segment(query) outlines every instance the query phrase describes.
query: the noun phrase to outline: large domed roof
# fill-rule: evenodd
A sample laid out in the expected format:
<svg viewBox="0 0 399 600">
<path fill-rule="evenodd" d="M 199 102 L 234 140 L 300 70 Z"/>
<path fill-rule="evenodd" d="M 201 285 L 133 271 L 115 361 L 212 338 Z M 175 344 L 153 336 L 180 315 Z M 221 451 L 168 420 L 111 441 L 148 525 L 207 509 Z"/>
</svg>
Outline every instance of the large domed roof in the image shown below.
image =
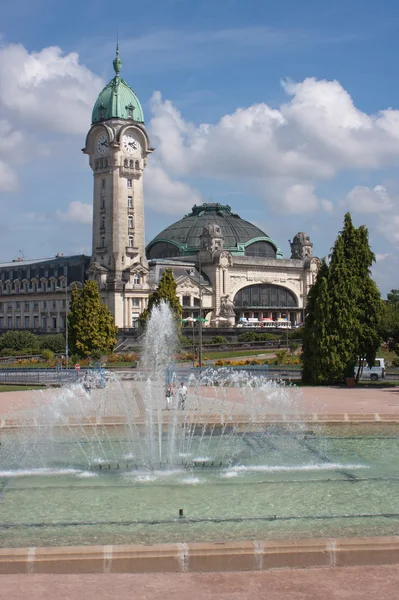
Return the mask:
<svg viewBox="0 0 399 600">
<path fill-rule="evenodd" d="M 92 114 L 92 124 L 104 121 L 108 119 L 115 118 L 130 120 L 137 122 L 144 123 L 144 118 L 143 111 L 140 103 L 135 93 L 129 85 L 119 76 L 122 66 L 122 62 L 119 56 L 119 51 L 117 47 L 116 56 L 113 62 L 113 65 L 116 75 L 100 93 L 94 106 Z"/>
<path fill-rule="evenodd" d="M 195 205 L 190 213 L 160 232 L 147 246 L 147 258 L 164 258 L 174 256 L 184 256 L 196 254 L 200 248 L 200 237 L 203 232 L 204 227 L 212 223 L 220 227 L 224 240 L 224 249 L 236 255 L 245 255 L 247 247 L 258 242 L 267 243 L 270 249 L 267 256 L 281 257 L 282 253 L 277 245 L 268 235 L 255 225 L 243 219 L 237 214 L 231 211 L 230 206 L 216 203 L 205 203 L 199 206 Z"/>
</svg>

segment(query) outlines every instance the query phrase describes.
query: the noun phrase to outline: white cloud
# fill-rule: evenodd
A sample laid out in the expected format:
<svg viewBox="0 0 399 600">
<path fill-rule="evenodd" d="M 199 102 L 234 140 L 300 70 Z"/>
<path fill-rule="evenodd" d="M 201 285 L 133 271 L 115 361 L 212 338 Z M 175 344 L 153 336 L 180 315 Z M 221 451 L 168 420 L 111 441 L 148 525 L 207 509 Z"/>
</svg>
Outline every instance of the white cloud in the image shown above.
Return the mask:
<svg viewBox="0 0 399 600">
<path fill-rule="evenodd" d="M 197 126 L 187 121 L 169 100 L 163 100 L 159 92 L 154 93 L 152 101 L 152 116 L 150 131 L 156 146 L 158 163 L 172 176 L 198 176 L 240 182 L 247 181 L 248 191 L 259 195 L 274 212 L 307 212 L 319 210 L 332 211 L 331 200 L 318 198 L 315 190 L 319 182 L 331 179 L 342 171 L 372 169 L 399 164 L 399 111 L 387 110 L 371 116 L 356 108 L 348 92 L 337 82 L 309 78 L 300 83 L 284 82 L 284 88 L 291 98 L 277 110 L 263 103 L 239 109 L 224 116 L 215 124 L 205 123 Z M 382 189 L 374 192 L 382 202 Z M 355 192 L 349 200 L 355 203 Z M 279 202 L 273 190 L 278 190 Z M 385 198 L 386 210 L 390 202 Z M 369 198 L 369 211 L 373 203 Z"/>
<path fill-rule="evenodd" d="M 189 211 L 194 204 L 199 204 L 204 201 L 200 194 L 187 184 L 180 181 L 172 180 L 164 170 L 158 166 L 152 165 L 148 165 L 146 172 L 144 192 L 146 205 L 150 207 L 156 212 L 167 214 L 181 214 Z"/>
<path fill-rule="evenodd" d="M 348 209 L 360 213 L 379 213 L 393 210 L 394 202 L 387 190 L 384 186 L 378 185 L 371 189 L 366 186 L 355 186 L 347 195 L 344 202 Z"/>
<path fill-rule="evenodd" d="M 66 134 L 83 134 L 87 129 L 91 110 L 102 84 L 102 80 L 85 67 L 79 64 L 78 55 L 74 53 L 64 55 L 59 47 L 49 47 L 37 52 L 29 53 L 21 44 L 12 44 L 0 49 L 0 104 L 9 114 L 27 127 L 36 129 L 44 127 L 46 131 L 59 132 Z"/>
<path fill-rule="evenodd" d="M 59 47 L 49 47 L 37 52 L 29 53 L 21 44 L 11 44 L 0 49 L 0 142 L 0 192 L 14 192 L 18 191 L 17 165 L 35 160 L 40 156 L 48 154 L 50 148 L 57 144 L 65 143 L 66 136 L 75 135 L 84 136 L 90 122 L 91 111 L 99 91 L 103 85 L 103 81 L 84 66 L 80 64 L 76 52 L 64 55 Z"/>
<path fill-rule="evenodd" d="M 70 204 L 66 213 L 64 213 L 58 210 L 56 211 L 56 215 L 59 220 L 65 221 L 69 221 L 82 224 L 92 224 L 93 208 L 92 204 L 86 204 L 79 201 L 72 201 Z"/>
<path fill-rule="evenodd" d="M 18 183 L 18 179 L 16 174 L 13 169 L 2 160 L 0 158 L 0 193 L 12 192 L 16 192 L 19 188 Z"/>
</svg>

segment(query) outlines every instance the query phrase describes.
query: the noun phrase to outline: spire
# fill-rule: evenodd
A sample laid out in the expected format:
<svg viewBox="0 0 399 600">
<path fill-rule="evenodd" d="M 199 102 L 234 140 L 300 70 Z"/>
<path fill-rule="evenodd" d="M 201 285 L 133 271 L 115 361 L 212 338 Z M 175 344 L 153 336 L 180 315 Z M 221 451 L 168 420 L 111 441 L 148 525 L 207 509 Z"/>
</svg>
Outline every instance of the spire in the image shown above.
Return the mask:
<svg viewBox="0 0 399 600">
<path fill-rule="evenodd" d="M 118 33 L 117 35 L 116 55 L 116 56 L 113 62 L 113 67 L 117 76 L 119 76 L 119 74 L 121 70 L 123 64 L 121 59 L 119 57 L 119 52 Z"/>
</svg>

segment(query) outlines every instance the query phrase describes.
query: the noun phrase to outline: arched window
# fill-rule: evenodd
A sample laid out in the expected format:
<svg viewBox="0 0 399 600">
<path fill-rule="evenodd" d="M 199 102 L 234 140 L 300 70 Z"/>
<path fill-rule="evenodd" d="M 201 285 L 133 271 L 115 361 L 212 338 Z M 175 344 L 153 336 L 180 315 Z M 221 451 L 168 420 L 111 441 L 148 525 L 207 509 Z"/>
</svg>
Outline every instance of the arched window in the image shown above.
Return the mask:
<svg viewBox="0 0 399 600">
<path fill-rule="evenodd" d="M 140 168 L 139 162 L 137 159 L 135 162 L 135 168 L 138 169 Z"/>
<path fill-rule="evenodd" d="M 154 258 L 169 258 L 173 257 L 180 256 L 180 252 L 179 248 L 175 245 L 167 242 L 157 242 L 152 245 L 147 254 L 147 258 L 151 259 Z"/>
<path fill-rule="evenodd" d="M 248 245 L 245 249 L 245 256 L 257 257 L 262 258 L 276 258 L 276 250 L 274 246 L 270 242 L 264 241 L 257 241 L 252 244 Z"/>
<path fill-rule="evenodd" d="M 134 168 L 134 161 L 132 160 L 129 161 L 129 166 L 130 168 Z"/>
<path fill-rule="evenodd" d="M 97 159 L 95 162 L 95 169 L 97 170 L 99 167 L 99 162 Z"/>
<path fill-rule="evenodd" d="M 124 167 L 126 167 L 127 169 L 128 165 L 128 159 L 125 158 L 124 161 Z"/>
<path fill-rule="evenodd" d="M 254 285 L 248 286 L 238 291 L 234 299 L 235 308 L 284 308 L 288 307 L 293 308 L 298 306 L 297 300 L 293 292 L 282 286 L 267 284 L 258 284 Z"/>
</svg>

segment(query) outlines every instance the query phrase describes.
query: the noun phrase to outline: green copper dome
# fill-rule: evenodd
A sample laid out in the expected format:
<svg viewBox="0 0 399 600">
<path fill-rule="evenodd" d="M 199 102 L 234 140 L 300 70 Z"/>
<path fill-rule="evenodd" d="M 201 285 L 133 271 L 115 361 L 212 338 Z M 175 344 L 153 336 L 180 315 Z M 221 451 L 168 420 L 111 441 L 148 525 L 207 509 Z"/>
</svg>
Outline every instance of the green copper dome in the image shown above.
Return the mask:
<svg viewBox="0 0 399 600">
<path fill-rule="evenodd" d="M 214 223 L 220 227 L 224 240 L 224 249 L 237 256 L 250 256 L 262 258 L 282 258 L 281 250 L 274 240 L 255 225 L 241 218 L 236 213 L 232 212 L 230 206 L 216 203 L 205 203 L 201 205 L 193 207 L 191 213 L 171 225 L 158 234 L 148 245 L 146 249 L 147 258 L 169 258 L 177 256 L 187 256 L 194 255 L 199 251 L 201 243 L 200 237 L 205 226 Z"/>
<path fill-rule="evenodd" d="M 143 123 L 144 119 L 143 111 L 140 103 L 135 93 L 125 81 L 119 76 L 122 66 L 122 62 L 119 56 L 119 50 L 117 46 L 116 55 L 113 65 L 116 75 L 100 93 L 94 106 L 92 114 L 92 124 L 101 122 L 108 119 L 117 118 Z"/>
</svg>

